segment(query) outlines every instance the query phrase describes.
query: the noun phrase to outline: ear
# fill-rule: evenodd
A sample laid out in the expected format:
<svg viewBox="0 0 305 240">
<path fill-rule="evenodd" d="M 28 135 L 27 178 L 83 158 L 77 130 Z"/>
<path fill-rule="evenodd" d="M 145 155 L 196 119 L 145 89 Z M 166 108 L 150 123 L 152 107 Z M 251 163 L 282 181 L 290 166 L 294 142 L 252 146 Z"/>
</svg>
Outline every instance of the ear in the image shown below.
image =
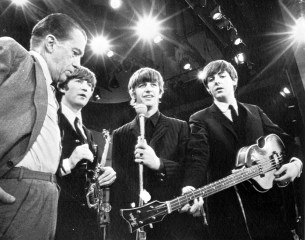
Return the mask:
<svg viewBox="0 0 305 240">
<path fill-rule="evenodd" d="M 64 86 L 63 88 L 61 85 L 61 88 L 59 83 L 58 82 L 57 87 L 58 91 L 62 93 L 63 94 L 65 94 L 66 90 Z"/>
<path fill-rule="evenodd" d="M 209 88 L 206 87 L 206 91 L 211 95 L 211 90 L 210 92 Z"/>
<path fill-rule="evenodd" d="M 48 34 L 45 38 L 45 44 L 46 50 L 50 53 L 52 53 L 54 50 L 57 40 L 55 36 L 51 34 Z"/>
<path fill-rule="evenodd" d="M 237 86 L 238 80 L 239 79 L 235 78 L 233 80 L 232 78 L 233 84 L 236 88 Z"/>
</svg>

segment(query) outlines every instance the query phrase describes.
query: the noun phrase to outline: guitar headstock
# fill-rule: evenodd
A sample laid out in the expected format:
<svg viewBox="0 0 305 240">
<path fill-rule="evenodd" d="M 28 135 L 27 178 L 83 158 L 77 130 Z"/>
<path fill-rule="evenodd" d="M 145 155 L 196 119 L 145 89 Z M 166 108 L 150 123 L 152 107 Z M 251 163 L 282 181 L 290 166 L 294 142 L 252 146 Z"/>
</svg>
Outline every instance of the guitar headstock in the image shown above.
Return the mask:
<svg viewBox="0 0 305 240">
<path fill-rule="evenodd" d="M 103 129 L 102 133 L 104 138 L 107 143 L 110 143 L 111 139 L 109 131 L 105 129 Z"/>
<path fill-rule="evenodd" d="M 122 209 L 120 210 L 122 218 L 129 224 L 130 232 L 131 233 L 138 229 L 147 225 L 150 224 L 157 222 L 162 221 L 164 217 L 168 214 L 166 203 L 157 201 L 154 201 L 141 207 L 138 207 L 130 209 Z"/>
</svg>

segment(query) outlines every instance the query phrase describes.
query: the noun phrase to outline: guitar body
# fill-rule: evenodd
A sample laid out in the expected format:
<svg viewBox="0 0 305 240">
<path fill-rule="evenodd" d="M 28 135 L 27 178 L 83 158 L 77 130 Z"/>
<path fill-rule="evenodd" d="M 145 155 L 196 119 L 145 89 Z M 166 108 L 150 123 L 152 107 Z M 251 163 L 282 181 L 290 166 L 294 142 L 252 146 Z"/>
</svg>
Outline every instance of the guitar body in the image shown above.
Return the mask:
<svg viewBox="0 0 305 240">
<path fill-rule="evenodd" d="M 269 171 L 265 173 L 255 177 L 249 180 L 254 188 L 259 192 L 263 192 L 267 191 L 273 187 L 274 179 L 275 179 L 274 172 L 281 167 L 281 164 L 284 153 L 284 145 L 282 141 L 276 134 L 271 134 L 265 137 L 262 137 L 257 140 L 257 144 L 241 148 L 237 155 L 236 162 L 236 166 L 239 167 L 243 166 L 248 168 L 256 165 L 263 164 L 265 168 L 271 167 L 275 164 L 276 165 L 275 169 Z M 284 186 L 285 184 L 279 182 L 279 186 Z M 274 161 L 270 161 L 271 157 Z"/>
</svg>

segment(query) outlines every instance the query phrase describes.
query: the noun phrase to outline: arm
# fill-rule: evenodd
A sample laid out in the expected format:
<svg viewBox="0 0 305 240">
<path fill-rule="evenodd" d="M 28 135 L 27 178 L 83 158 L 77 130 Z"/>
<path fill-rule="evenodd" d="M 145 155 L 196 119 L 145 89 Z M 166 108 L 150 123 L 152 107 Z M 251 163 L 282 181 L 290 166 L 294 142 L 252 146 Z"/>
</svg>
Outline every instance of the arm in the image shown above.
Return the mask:
<svg viewBox="0 0 305 240">
<path fill-rule="evenodd" d="M 275 181 L 292 182 L 296 177 L 300 177 L 302 171 L 303 165 L 302 161 L 298 158 L 301 156 L 300 149 L 296 144 L 293 138 L 284 132 L 278 125 L 274 124 L 260 108 L 258 108 L 263 125 L 264 131 L 267 134 L 274 133 L 280 136 L 280 137 L 283 141 L 286 147 L 287 151 L 287 155 L 288 159 L 290 159 L 288 163 L 284 164 L 279 170 L 274 173 L 276 178 Z"/>
</svg>

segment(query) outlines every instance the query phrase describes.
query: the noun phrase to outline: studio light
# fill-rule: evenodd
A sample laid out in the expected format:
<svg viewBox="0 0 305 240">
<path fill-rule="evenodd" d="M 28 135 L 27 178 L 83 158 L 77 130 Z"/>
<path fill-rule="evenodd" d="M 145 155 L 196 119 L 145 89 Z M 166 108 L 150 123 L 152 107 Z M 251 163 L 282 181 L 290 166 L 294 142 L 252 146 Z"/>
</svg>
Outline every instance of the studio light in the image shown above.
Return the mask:
<svg viewBox="0 0 305 240">
<path fill-rule="evenodd" d="M 159 35 L 160 35 L 159 30 L 160 32 L 160 24 L 156 19 L 156 18 L 149 17 L 145 17 L 141 19 L 140 18 L 136 27 L 136 31 L 137 33 L 140 37 L 141 38 L 145 40 L 150 40 Z"/>
<path fill-rule="evenodd" d="M 203 70 L 202 70 L 198 72 L 197 76 L 199 80 L 203 80 L 204 76 L 204 74 Z"/>
<path fill-rule="evenodd" d="M 296 20 L 295 25 L 293 28 L 293 38 L 294 36 L 295 41 L 300 42 L 305 42 L 305 19 L 302 15 L 300 18 Z"/>
<path fill-rule="evenodd" d="M 192 70 L 192 67 L 190 62 L 189 59 L 184 57 L 180 62 L 180 66 L 185 70 Z"/>
<path fill-rule="evenodd" d="M 122 3 L 122 1 L 120 0 L 110 0 L 110 5 L 113 9 L 117 9 L 121 7 Z"/>
<path fill-rule="evenodd" d="M 114 55 L 114 52 L 110 50 L 109 50 L 106 55 L 110 58 Z"/>
<path fill-rule="evenodd" d="M 219 29 L 223 29 L 225 28 L 230 29 L 230 27 L 232 24 L 228 19 L 224 17 L 223 19 L 222 19 L 218 22 L 216 24 Z"/>
<path fill-rule="evenodd" d="M 238 66 L 239 65 L 245 63 L 246 59 L 246 56 L 244 52 L 240 52 L 239 54 L 238 52 L 234 58 L 234 60 Z"/>
<path fill-rule="evenodd" d="M 104 37 L 103 36 L 100 36 L 93 38 L 90 45 L 92 50 L 95 54 L 101 55 L 107 53 L 109 51 L 110 45 L 109 41 Z"/>
<path fill-rule="evenodd" d="M 153 41 L 155 41 L 153 42 L 157 44 L 160 43 L 163 39 L 161 35 L 156 35 L 158 36 L 155 36 Z"/>
<path fill-rule="evenodd" d="M 210 16 L 213 20 L 220 20 L 223 16 L 220 5 L 218 5 L 211 11 Z"/>
<path fill-rule="evenodd" d="M 238 31 L 234 28 L 232 28 L 230 33 L 230 37 L 231 43 L 232 41 L 234 45 L 238 45 L 242 43 L 242 40 L 237 32 Z"/>
<path fill-rule="evenodd" d="M 29 1 L 27 0 L 12 0 L 12 4 L 13 3 L 16 5 L 21 6 L 27 3 Z"/>
<path fill-rule="evenodd" d="M 284 87 L 280 92 L 281 95 L 286 98 L 287 96 L 288 98 L 291 94 L 291 91 L 288 89 L 290 88 Z"/>
</svg>

